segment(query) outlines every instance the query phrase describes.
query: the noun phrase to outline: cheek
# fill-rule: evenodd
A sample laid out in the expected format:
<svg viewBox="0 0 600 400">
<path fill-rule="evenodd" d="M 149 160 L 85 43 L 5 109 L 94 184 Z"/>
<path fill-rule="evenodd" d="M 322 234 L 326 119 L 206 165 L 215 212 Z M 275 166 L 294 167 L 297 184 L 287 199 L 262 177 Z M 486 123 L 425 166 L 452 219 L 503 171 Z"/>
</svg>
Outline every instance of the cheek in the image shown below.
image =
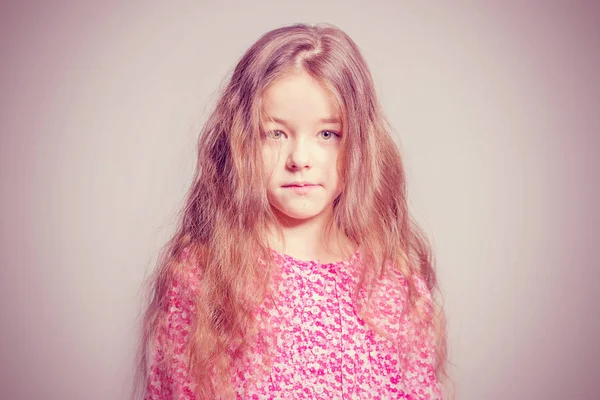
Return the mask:
<svg viewBox="0 0 600 400">
<path fill-rule="evenodd" d="M 341 177 L 339 172 L 340 168 L 339 164 L 341 160 L 340 159 L 340 154 L 337 148 L 335 150 L 331 152 L 332 153 L 328 155 L 328 158 L 329 174 L 332 180 L 338 181 L 342 178 Z"/>
<path fill-rule="evenodd" d="M 343 186 L 342 171 L 343 166 L 342 168 L 341 162 L 344 160 L 341 159 L 341 155 L 339 152 L 335 155 L 331 170 L 332 178 L 336 183 L 337 191 L 337 195 L 342 190 Z"/>
<path fill-rule="evenodd" d="M 332 180 L 335 184 L 335 190 L 336 196 L 339 195 L 342 190 L 343 186 L 342 180 L 337 171 L 337 168 L 336 168 L 332 170 Z"/>
<path fill-rule="evenodd" d="M 263 158 L 263 165 L 264 171 L 269 179 L 272 175 L 276 169 L 279 157 L 277 150 L 270 147 L 265 147 L 262 154 Z"/>
</svg>

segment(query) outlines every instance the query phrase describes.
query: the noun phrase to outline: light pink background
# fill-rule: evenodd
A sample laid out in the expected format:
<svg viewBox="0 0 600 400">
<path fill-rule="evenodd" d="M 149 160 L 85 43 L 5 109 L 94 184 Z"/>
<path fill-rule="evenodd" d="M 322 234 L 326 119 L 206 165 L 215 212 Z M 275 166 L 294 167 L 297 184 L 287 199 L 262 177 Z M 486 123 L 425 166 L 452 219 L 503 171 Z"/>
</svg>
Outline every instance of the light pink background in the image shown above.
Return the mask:
<svg viewBox="0 0 600 400">
<path fill-rule="evenodd" d="M 433 238 L 449 321 L 450 353 L 459 399 L 591 399 L 599 397 L 599 263 L 600 77 L 600 7 L 576 2 L 538 2 L 529 6 L 498 2 L 428 6 L 396 2 L 257 1 L 219 6 L 197 3 L 119 5 L 58 1 L 22 6 L 15 1 L 0 7 L 1 245 L 1 309 L 0 399 L 126 399 L 130 384 L 136 322 L 140 309 L 139 284 L 154 265 L 155 253 L 171 231 L 173 218 L 193 174 L 196 136 L 225 77 L 245 49 L 265 31 L 291 22 L 332 22 L 346 31 L 360 46 L 370 66 L 382 100 L 405 156 L 412 210 Z"/>
</svg>

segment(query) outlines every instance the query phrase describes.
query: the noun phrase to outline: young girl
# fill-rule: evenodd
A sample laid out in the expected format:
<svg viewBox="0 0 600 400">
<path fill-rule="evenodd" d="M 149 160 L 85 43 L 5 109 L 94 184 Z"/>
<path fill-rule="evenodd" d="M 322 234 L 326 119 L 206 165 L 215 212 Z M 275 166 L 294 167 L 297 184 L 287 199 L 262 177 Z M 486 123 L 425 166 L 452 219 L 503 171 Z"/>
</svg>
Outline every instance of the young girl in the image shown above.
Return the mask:
<svg viewBox="0 0 600 400">
<path fill-rule="evenodd" d="M 429 243 L 408 212 L 403 163 L 377 99 L 370 72 L 355 42 L 335 26 L 299 24 L 276 29 L 263 35 L 241 58 L 200 136 L 197 170 L 175 235 L 162 252 L 151 282 L 152 298 L 144 316 L 137 381 L 144 399 L 322 399 L 442 399 L 442 377 L 446 377 L 446 335 L 444 314 L 432 295 L 437 283 Z"/>
</svg>

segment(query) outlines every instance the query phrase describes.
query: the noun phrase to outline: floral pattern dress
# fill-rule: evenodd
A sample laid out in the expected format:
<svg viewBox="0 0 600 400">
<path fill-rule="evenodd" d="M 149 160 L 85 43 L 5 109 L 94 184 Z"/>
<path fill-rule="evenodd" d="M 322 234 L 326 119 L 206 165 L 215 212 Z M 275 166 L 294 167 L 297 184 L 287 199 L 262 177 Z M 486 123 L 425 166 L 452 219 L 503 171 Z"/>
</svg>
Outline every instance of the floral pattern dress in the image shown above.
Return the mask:
<svg viewBox="0 0 600 400">
<path fill-rule="evenodd" d="M 261 320 L 259 339 L 244 358 L 234 360 L 231 378 L 238 399 L 442 399 L 441 389 L 435 373 L 434 364 L 435 358 L 432 335 L 421 336 L 415 351 L 408 352 L 408 362 L 402 367 L 398 355 L 402 353 L 403 339 L 415 334 L 409 323 L 399 317 L 404 292 L 388 279 L 383 279 L 374 298 L 380 321 L 397 340 L 391 341 L 376 333 L 356 314 L 350 292 L 358 278 L 361 259 L 359 250 L 348 260 L 325 264 L 314 261 L 304 261 L 272 250 L 272 254 L 279 268 L 275 278 L 279 285 L 277 295 L 257 310 Z M 191 269 L 175 279 L 169 293 L 169 309 L 155 340 L 150 360 L 145 400 L 194 399 L 192 378 L 187 375 L 187 363 L 183 355 L 185 342 L 189 334 L 194 312 L 194 303 L 182 292 L 196 289 L 200 274 L 197 269 Z M 171 347 L 174 354 L 164 367 L 159 367 L 157 362 L 164 358 L 167 346 Z M 254 373 L 264 368 L 266 355 L 271 360 L 270 369 L 254 380 Z M 431 299 L 423 280 L 416 282 L 419 291 Z M 265 355 L 260 344 L 272 349 L 271 354 Z"/>
</svg>

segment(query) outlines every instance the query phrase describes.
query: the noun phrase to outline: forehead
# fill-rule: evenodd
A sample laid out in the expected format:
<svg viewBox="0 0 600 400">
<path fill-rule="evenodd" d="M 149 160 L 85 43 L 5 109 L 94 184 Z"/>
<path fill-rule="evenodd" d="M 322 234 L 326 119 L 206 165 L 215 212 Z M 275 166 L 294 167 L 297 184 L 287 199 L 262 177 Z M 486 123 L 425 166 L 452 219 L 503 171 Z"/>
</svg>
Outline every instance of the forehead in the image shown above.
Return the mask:
<svg viewBox="0 0 600 400">
<path fill-rule="evenodd" d="M 323 119 L 335 117 L 340 118 L 340 111 L 332 94 L 318 81 L 306 73 L 302 72 L 291 75 L 288 75 L 281 78 L 272 83 L 265 91 L 262 98 L 262 107 L 263 117 L 267 123 L 269 118 L 276 118 L 294 122 L 310 122 L 319 123 Z"/>
</svg>

